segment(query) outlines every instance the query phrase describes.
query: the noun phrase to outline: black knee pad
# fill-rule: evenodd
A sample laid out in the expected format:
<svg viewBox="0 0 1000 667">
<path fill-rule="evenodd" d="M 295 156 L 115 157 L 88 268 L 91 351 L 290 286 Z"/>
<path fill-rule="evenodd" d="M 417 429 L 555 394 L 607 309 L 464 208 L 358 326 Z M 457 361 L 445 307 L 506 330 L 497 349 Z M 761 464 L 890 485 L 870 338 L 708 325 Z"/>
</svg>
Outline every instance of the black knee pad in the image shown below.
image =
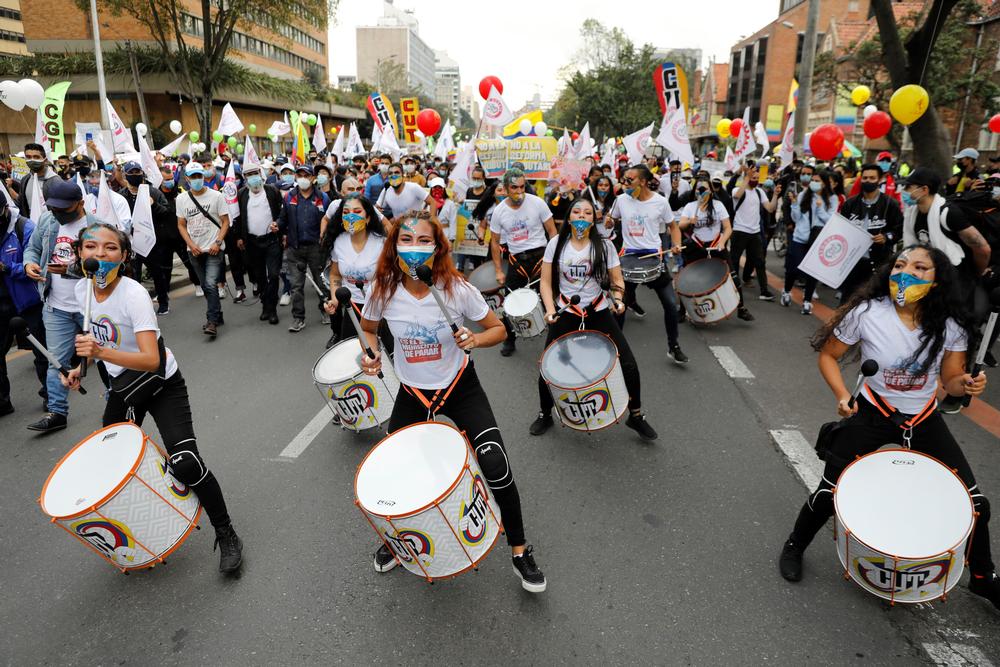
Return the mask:
<svg viewBox="0 0 1000 667">
<path fill-rule="evenodd" d="M 816 515 L 829 516 L 833 514 L 834 510 L 832 489 L 834 488 L 824 477 L 820 483 L 819 487 L 808 497 L 807 504 Z"/>
<path fill-rule="evenodd" d="M 498 428 L 493 427 L 476 436 L 472 444 L 480 467 L 487 483 L 491 489 L 500 489 L 509 486 L 512 482 L 512 474 L 502 442 Z"/>
<path fill-rule="evenodd" d="M 194 487 L 206 478 L 209 472 L 203 461 L 199 455 L 189 450 L 182 450 L 168 457 L 169 468 L 172 475 L 176 480 L 189 487 Z"/>
<path fill-rule="evenodd" d="M 978 522 L 982 525 L 990 520 L 991 512 L 991 506 L 988 498 L 974 490 L 971 491 L 973 500 L 974 510 L 979 513 Z"/>
</svg>

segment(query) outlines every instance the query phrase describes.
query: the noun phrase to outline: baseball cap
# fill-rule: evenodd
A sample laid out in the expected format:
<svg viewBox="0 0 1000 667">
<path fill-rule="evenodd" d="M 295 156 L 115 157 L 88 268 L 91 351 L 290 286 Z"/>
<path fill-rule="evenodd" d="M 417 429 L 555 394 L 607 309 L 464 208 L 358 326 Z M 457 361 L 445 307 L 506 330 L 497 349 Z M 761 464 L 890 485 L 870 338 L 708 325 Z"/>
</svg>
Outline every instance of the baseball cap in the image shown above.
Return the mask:
<svg viewBox="0 0 1000 667">
<path fill-rule="evenodd" d="M 441 187 L 443 188 L 446 187 L 445 181 L 440 177 L 433 177 L 428 183 L 428 188 Z"/>
<path fill-rule="evenodd" d="M 280 165 L 279 172 L 292 171 L 294 171 L 292 165 L 291 165 L 286 162 Z"/>
<path fill-rule="evenodd" d="M 927 167 L 916 167 L 910 174 L 903 183 L 903 188 L 912 185 L 923 186 L 927 186 L 932 193 L 936 193 L 940 186 L 941 182 L 940 176 L 933 170 Z"/>
<path fill-rule="evenodd" d="M 123 167 L 123 172 L 127 173 L 131 171 L 142 171 L 142 166 L 138 162 L 134 161 L 127 161 Z"/>
<path fill-rule="evenodd" d="M 73 206 L 83 198 L 83 193 L 74 180 L 64 181 L 60 179 L 52 179 L 52 184 L 48 190 L 46 200 L 46 206 L 50 208 L 67 209 Z"/>
<path fill-rule="evenodd" d="M 185 174 L 188 176 L 203 176 L 205 172 L 203 167 L 200 163 L 194 162 L 190 162 L 185 168 Z"/>
<path fill-rule="evenodd" d="M 892 154 L 888 151 L 883 151 L 878 154 L 878 155 L 876 159 L 879 160 L 892 160 Z"/>
<path fill-rule="evenodd" d="M 305 172 L 309 174 L 309 175 L 313 175 L 314 172 L 312 166 L 307 164 L 301 164 L 295 167 L 295 172 L 297 173 L 301 172 Z"/>
<path fill-rule="evenodd" d="M 956 159 L 969 158 L 975 161 L 979 159 L 979 153 L 976 149 L 969 147 L 961 149 L 957 154 L 953 156 L 955 160 Z"/>
</svg>

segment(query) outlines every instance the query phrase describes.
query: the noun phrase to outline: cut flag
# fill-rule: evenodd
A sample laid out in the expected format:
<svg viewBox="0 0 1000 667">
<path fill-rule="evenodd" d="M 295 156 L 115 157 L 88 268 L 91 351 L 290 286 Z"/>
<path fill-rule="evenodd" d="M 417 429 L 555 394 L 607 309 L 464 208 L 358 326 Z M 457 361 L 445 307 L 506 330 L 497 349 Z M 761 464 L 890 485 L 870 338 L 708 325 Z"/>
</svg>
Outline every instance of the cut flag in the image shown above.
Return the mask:
<svg viewBox="0 0 1000 667">
<path fill-rule="evenodd" d="M 654 123 L 650 123 L 648 126 L 623 138 L 622 140 L 627 152 L 629 164 L 634 165 L 639 164 L 642 160 L 643 156 L 651 141 Z"/>
<path fill-rule="evenodd" d="M 248 133 L 245 140 L 245 143 L 243 159 L 243 171 L 253 168 L 260 169 L 261 165 L 260 159 L 252 143 L 251 138 Z"/>
<path fill-rule="evenodd" d="M 690 145 L 687 126 L 684 111 L 670 104 L 664 117 L 660 132 L 656 139 L 656 143 L 664 148 L 672 155 L 683 162 L 689 164 L 694 164 L 694 156 Z"/>
<path fill-rule="evenodd" d="M 231 104 L 227 102 L 224 106 L 221 113 L 220 122 L 217 131 L 228 137 L 244 130 L 243 126 Z"/>
<path fill-rule="evenodd" d="M 735 155 L 737 159 L 741 160 L 748 156 L 756 150 L 757 146 L 753 137 L 753 130 L 750 121 L 750 110 L 748 105 L 744 111 L 741 128 L 735 144 Z"/>
<path fill-rule="evenodd" d="M 489 95 L 485 103 L 483 109 L 482 116 L 483 122 L 489 125 L 497 127 L 507 125 L 514 119 L 514 115 L 495 86 L 491 86 Z"/>
<path fill-rule="evenodd" d="M 130 132 L 117 113 L 110 101 L 105 98 L 105 102 L 111 126 L 112 145 L 112 150 L 116 153 L 133 153 L 137 152 L 132 140 Z M 107 159 L 109 156 L 102 156 Z"/>
</svg>

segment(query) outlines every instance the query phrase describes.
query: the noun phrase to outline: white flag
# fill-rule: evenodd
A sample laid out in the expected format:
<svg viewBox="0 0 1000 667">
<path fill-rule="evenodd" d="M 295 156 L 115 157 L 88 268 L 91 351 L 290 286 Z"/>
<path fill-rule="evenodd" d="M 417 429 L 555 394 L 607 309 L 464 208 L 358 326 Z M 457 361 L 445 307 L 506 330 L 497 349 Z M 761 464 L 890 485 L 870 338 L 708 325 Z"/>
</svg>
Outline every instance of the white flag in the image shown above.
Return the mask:
<svg viewBox="0 0 1000 667">
<path fill-rule="evenodd" d="M 32 175 L 31 190 L 31 196 L 29 202 L 29 218 L 37 224 L 40 220 L 42 215 L 46 210 L 41 185 L 37 175 Z"/>
<path fill-rule="evenodd" d="M 374 154 L 381 150 L 382 132 L 379 128 L 377 124 L 373 124 L 371 138 L 371 153 Z"/>
<path fill-rule="evenodd" d="M 495 86 L 491 86 L 489 95 L 484 105 L 482 113 L 483 122 L 492 126 L 503 126 L 508 124 L 514 120 L 514 115 L 507 105 L 499 92 Z"/>
<path fill-rule="evenodd" d="M 146 141 L 145 137 L 138 135 L 139 150 L 141 158 L 140 163 L 147 180 L 155 188 L 159 188 L 163 180 L 159 167 Z"/>
<path fill-rule="evenodd" d="M 238 218 L 240 214 L 238 202 L 238 192 L 235 171 L 236 161 L 231 159 L 222 189 L 222 193 L 228 206 L 230 220 L 232 225 L 232 221 Z"/>
<path fill-rule="evenodd" d="M 327 142 L 325 138 L 321 117 L 317 113 L 317 122 L 314 131 L 312 141 L 312 148 L 318 152 L 325 150 L 327 146 Z"/>
<path fill-rule="evenodd" d="M 345 158 L 345 129 L 343 125 L 341 125 L 338 130 L 336 139 L 331 150 L 331 155 L 335 155 L 342 162 Z"/>
<path fill-rule="evenodd" d="M 228 137 L 244 130 L 244 126 L 238 117 L 231 104 L 227 102 L 224 106 L 221 113 L 220 122 L 217 131 Z"/>
<path fill-rule="evenodd" d="M 271 136 L 280 137 L 291 133 L 291 127 L 288 121 L 287 112 L 286 112 L 283 121 L 274 121 L 268 130 L 266 134 Z"/>
<path fill-rule="evenodd" d="M 735 171 L 738 165 L 736 157 L 730 147 L 727 146 L 724 159 L 724 165 L 727 170 L 731 171 Z"/>
<path fill-rule="evenodd" d="M 798 267 L 802 271 L 834 289 L 838 289 L 854 267 L 864 256 L 872 244 L 872 237 L 867 230 L 855 225 L 839 214 L 835 213 L 823 228 Z"/>
<path fill-rule="evenodd" d="M 131 134 L 127 126 L 121 120 L 110 101 L 105 98 L 105 102 L 111 126 L 112 146 L 113 153 L 135 153 L 136 149 L 132 140 Z M 104 155 L 103 159 L 109 162 L 112 156 Z"/>
<path fill-rule="evenodd" d="M 573 151 L 573 143 L 569 132 L 565 130 L 557 143 L 557 153 L 561 156 L 567 156 Z"/>
<path fill-rule="evenodd" d="M 119 219 L 112 200 L 112 193 L 106 178 L 106 172 L 102 171 L 101 176 L 96 205 L 96 216 L 100 221 L 117 226 L 120 229 L 127 232 L 128 230 Z"/>
<path fill-rule="evenodd" d="M 442 160 L 446 160 L 450 151 L 455 149 L 454 134 L 454 129 L 449 120 L 445 120 L 445 127 L 441 131 L 440 136 L 434 148 L 433 156 Z"/>
<path fill-rule="evenodd" d="M 152 218 L 149 185 L 145 183 L 139 186 L 131 219 L 132 229 L 132 246 L 137 255 L 144 257 L 148 257 L 156 243 L 156 234 Z"/>
<path fill-rule="evenodd" d="M 666 149 L 683 162 L 694 164 L 694 156 L 690 146 L 686 121 L 684 111 L 675 107 L 670 106 L 665 115 L 660 132 L 656 139 L 657 144 Z"/>
<path fill-rule="evenodd" d="M 752 128 L 750 124 L 750 112 L 749 107 L 746 107 L 743 116 L 739 135 L 736 140 L 735 149 L 735 154 L 738 159 L 742 159 L 748 156 L 756 150 L 757 146 L 754 140 Z"/>
<path fill-rule="evenodd" d="M 77 185 L 80 190 L 82 195 L 85 199 L 86 195 L 87 197 L 88 191 L 81 176 L 78 172 L 75 176 L 75 180 Z"/>
<path fill-rule="evenodd" d="M 386 131 L 381 133 L 379 144 L 379 149 L 384 152 L 391 154 L 393 161 L 398 161 L 401 157 L 403 152 L 398 143 L 394 132 L 391 127 L 387 127 Z"/>
<path fill-rule="evenodd" d="M 448 190 L 453 198 L 460 198 L 459 202 L 464 201 L 464 195 L 471 185 L 471 173 L 476 163 L 475 141 L 464 142 L 464 144 L 457 154 L 454 166 L 449 175 L 448 184 Z"/>
<path fill-rule="evenodd" d="M 261 169 L 261 161 L 252 143 L 251 138 L 248 133 L 245 140 L 245 145 L 243 159 L 243 170 L 245 171 L 251 168 Z"/>
<path fill-rule="evenodd" d="M 654 123 L 650 123 L 648 126 L 623 138 L 623 143 L 626 149 L 628 155 L 629 165 L 635 165 L 641 163 L 643 156 L 651 141 Z"/>
<path fill-rule="evenodd" d="M 794 134 L 795 130 L 794 117 L 794 112 L 790 112 L 787 118 L 786 127 L 780 147 L 778 152 L 778 156 L 781 162 L 782 167 L 789 165 L 794 158 Z"/>
<path fill-rule="evenodd" d="M 351 123 L 348 138 L 346 150 L 347 157 L 353 158 L 355 156 L 364 154 L 365 150 L 355 123 Z"/>
<path fill-rule="evenodd" d="M 762 150 L 761 158 L 762 157 L 766 156 L 770 150 L 769 138 L 763 123 L 761 121 L 757 121 L 754 128 L 754 135 Z"/>
<path fill-rule="evenodd" d="M 609 139 L 605 147 L 600 164 L 602 166 L 608 165 L 607 166 L 615 167 L 615 143 L 614 139 Z"/>
<path fill-rule="evenodd" d="M 177 153 L 183 141 L 189 137 L 186 135 L 182 134 L 165 146 L 155 151 L 168 158 Z"/>
<path fill-rule="evenodd" d="M 591 140 L 589 126 L 589 120 L 578 135 L 578 139 L 574 144 L 573 149 L 573 155 L 576 159 L 581 160 L 593 155 L 591 148 Z"/>
</svg>

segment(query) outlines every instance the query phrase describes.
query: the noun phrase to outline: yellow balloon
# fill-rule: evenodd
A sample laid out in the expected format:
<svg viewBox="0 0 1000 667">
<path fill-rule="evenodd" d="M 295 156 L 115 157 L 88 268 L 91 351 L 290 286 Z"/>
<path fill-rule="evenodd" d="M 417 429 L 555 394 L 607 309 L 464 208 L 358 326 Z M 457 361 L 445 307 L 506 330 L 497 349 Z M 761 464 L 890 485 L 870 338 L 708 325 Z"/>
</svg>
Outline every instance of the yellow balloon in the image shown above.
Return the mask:
<svg viewBox="0 0 1000 667">
<path fill-rule="evenodd" d="M 871 91 L 869 87 L 865 85 L 858 85 L 851 91 L 851 100 L 856 106 L 860 106 L 866 103 L 870 99 Z"/>
<path fill-rule="evenodd" d="M 717 124 L 716 129 L 719 136 L 724 139 L 730 137 L 730 130 L 731 120 L 726 118 L 722 118 Z"/>
<path fill-rule="evenodd" d="M 896 90 L 891 97 L 889 106 L 891 115 L 903 125 L 910 125 L 922 116 L 928 108 L 929 98 L 927 91 L 921 86 L 914 84 L 908 84 Z"/>
</svg>

